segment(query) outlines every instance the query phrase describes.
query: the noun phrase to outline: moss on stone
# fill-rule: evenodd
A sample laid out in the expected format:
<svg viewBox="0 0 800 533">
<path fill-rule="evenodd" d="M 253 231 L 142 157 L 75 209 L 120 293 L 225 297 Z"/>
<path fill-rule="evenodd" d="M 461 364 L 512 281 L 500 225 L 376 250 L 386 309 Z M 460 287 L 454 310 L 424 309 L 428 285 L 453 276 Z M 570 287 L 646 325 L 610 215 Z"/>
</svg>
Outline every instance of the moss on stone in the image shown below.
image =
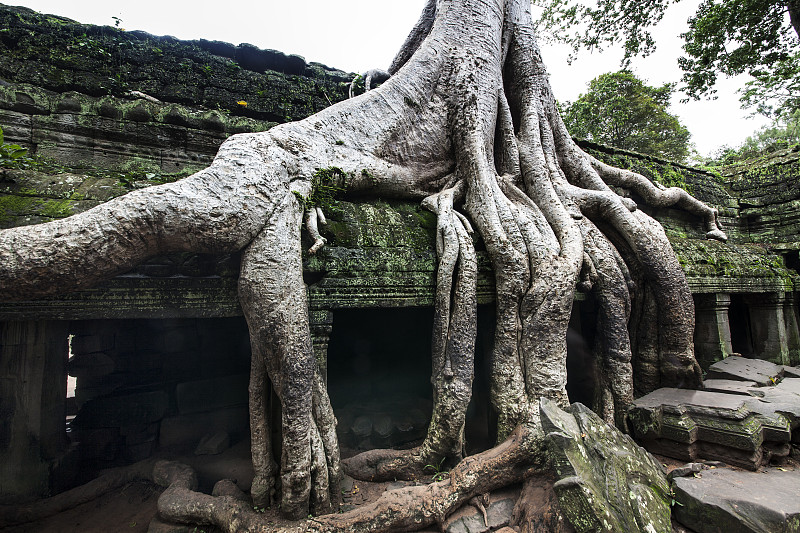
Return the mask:
<svg viewBox="0 0 800 533">
<path fill-rule="evenodd" d="M 25 195 L 3 194 L 0 193 L 0 227 L 5 228 L 14 226 L 14 220 L 22 216 L 31 214 L 37 206 L 41 204 L 42 200 L 32 196 Z"/>
<path fill-rule="evenodd" d="M 685 272 L 688 277 L 719 277 L 742 278 L 777 278 L 792 284 L 793 275 L 786 267 L 783 258 L 758 245 L 736 244 L 727 244 L 712 240 L 682 239 L 670 239 L 672 245 Z"/>
<path fill-rule="evenodd" d="M 235 45 L 205 41 L 183 41 L 170 37 L 159 37 L 138 31 L 125 32 L 117 28 L 86 25 L 65 19 L 58 24 L 50 24 L 51 16 L 39 14 L 27 9 L 0 5 L 0 27 L 4 28 L 0 48 L 0 76 L 7 80 L 30 83 L 58 92 L 66 92 L 80 86 L 82 92 L 93 96 L 112 95 L 121 96 L 132 90 L 141 91 L 167 103 L 200 104 L 212 109 L 225 109 L 233 115 L 275 122 L 305 117 L 347 97 L 346 84 L 353 75 L 320 65 L 308 65 L 302 58 L 268 50 L 261 50 L 251 45 Z M 248 101 L 247 107 L 239 106 L 239 101 Z"/>
</svg>

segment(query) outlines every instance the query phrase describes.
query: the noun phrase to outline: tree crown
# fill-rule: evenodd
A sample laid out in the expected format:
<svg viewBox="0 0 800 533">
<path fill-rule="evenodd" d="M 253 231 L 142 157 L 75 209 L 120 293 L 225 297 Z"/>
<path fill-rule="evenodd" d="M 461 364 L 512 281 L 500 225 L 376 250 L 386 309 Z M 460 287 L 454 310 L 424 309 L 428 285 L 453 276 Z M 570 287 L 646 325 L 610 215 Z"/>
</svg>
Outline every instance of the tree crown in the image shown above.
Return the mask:
<svg viewBox="0 0 800 533">
<path fill-rule="evenodd" d="M 778 116 L 800 108 L 800 81 L 800 0 L 702 0 L 694 16 L 689 19 L 689 31 L 683 34 L 685 56 L 677 60 L 684 73 L 682 90 L 691 98 L 714 97 L 718 75 L 733 76 L 746 73 L 752 78 L 741 91 L 742 105 L 768 116 Z M 621 43 L 624 51 L 623 66 L 627 67 L 634 56 L 646 56 L 655 50 L 656 44 L 650 30 L 662 19 L 666 8 L 682 0 L 597 0 L 594 6 L 572 0 L 533 0 L 542 11 L 538 28 L 552 38 L 573 46 L 573 59 L 580 49 L 599 50 Z"/>
<path fill-rule="evenodd" d="M 590 82 L 587 93 L 581 94 L 575 102 L 567 102 L 561 106 L 563 119 L 572 135 L 620 148 L 679 161 L 685 160 L 689 153 L 690 133 L 675 116 L 668 112 L 669 101 L 674 89 L 674 84 L 665 84 L 659 87 L 650 87 L 628 70 L 621 70 L 617 72 L 602 74 Z"/>
</svg>

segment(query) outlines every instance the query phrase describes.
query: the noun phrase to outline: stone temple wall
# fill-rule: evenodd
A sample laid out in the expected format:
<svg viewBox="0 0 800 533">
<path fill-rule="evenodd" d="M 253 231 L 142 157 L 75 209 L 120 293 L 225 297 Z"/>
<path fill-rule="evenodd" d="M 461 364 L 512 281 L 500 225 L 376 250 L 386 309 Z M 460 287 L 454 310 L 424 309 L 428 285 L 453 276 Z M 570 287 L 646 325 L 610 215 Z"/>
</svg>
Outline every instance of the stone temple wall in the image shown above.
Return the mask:
<svg viewBox="0 0 800 533">
<path fill-rule="evenodd" d="M 246 381 L 249 359 L 247 331 L 236 296 L 239 257 L 174 254 L 153 259 L 91 289 L 41 301 L 0 302 L 0 466 L 0 502 L 20 501 L 59 491 L 80 480 L 78 473 L 148 457 L 156 448 L 193 449 L 207 433 L 226 432 L 232 444 L 247 439 Z M 0 228 L 44 222 L 78 213 L 131 190 L 180 178 L 208 163 L 225 137 L 241 131 L 262 131 L 279 122 L 302 118 L 344 98 L 351 75 L 278 52 L 204 41 L 192 42 L 85 25 L 19 8 L 0 7 L 0 121 L 7 141 L 25 145 L 37 158 L 15 168 L 0 168 Z M 383 375 L 414 391 L 429 378 L 428 332 L 422 330 L 432 306 L 435 283 L 434 217 L 414 203 L 365 199 L 338 202 L 323 232 L 329 243 L 315 256 L 304 257 L 304 274 L 309 287 L 311 330 L 318 360 L 329 376 L 343 444 L 352 448 L 402 444 L 418 436 L 430 413 L 425 393 L 375 398 Z M 799 159 L 795 151 L 720 174 L 707 172 L 584 142 L 582 147 L 614 165 L 631 168 L 660 183 L 681 186 L 718 208 L 731 239 L 725 244 L 705 240 L 699 221 L 674 209 L 649 210 L 663 225 L 686 273 L 696 304 L 695 352 L 704 367 L 733 353 L 794 365 L 800 363 L 797 298 L 798 284 Z M 475 405 L 471 410 L 467 441 L 478 444 L 491 439 L 485 367 L 492 337 L 493 281 L 488 259 L 479 251 L 479 329 Z M 581 374 L 581 358 L 590 356 L 594 303 L 590 294 L 577 299 L 570 328 L 570 389 L 575 395 L 591 386 L 591 376 Z M 67 374 L 78 379 L 74 399 L 66 399 Z M 404 334 L 394 337 L 378 326 L 393 321 Z M 354 360 L 373 373 L 361 377 L 351 365 Z M 66 415 L 73 417 L 67 433 Z"/>
</svg>

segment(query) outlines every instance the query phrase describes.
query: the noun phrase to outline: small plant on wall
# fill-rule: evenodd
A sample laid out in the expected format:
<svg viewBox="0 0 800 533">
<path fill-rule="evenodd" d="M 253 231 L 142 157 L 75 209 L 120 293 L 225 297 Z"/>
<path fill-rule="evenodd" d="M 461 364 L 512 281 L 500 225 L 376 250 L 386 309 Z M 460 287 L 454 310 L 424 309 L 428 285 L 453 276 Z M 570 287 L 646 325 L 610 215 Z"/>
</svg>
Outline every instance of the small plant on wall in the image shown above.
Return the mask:
<svg viewBox="0 0 800 533">
<path fill-rule="evenodd" d="M 5 144 L 3 130 L 0 126 L 0 165 L 4 165 L 8 163 L 19 159 L 27 155 L 27 149 L 17 144 L 6 143 Z"/>
</svg>

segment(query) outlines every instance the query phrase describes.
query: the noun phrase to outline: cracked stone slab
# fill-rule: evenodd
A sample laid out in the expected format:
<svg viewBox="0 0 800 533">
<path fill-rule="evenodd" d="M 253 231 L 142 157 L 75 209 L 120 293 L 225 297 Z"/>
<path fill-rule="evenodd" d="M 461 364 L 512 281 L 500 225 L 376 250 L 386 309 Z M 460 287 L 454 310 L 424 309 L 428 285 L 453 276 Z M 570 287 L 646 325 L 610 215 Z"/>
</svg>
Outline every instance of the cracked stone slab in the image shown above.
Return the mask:
<svg viewBox="0 0 800 533">
<path fill-rule="evenodd" d="M 562 510 L 577 532 L 612 532 L 633 531 L 649 533 L 671 531 L 670 518 L 669 486 L 663 470 L 650 454 L 614 427 L 607 424 L 588 408 L 576 402 L 566 412 L 550 400 L 541 399 L 540 412 L 550 463 L 559 479 L 554 486 Z"/>
<path fill-rule="evenodd" d="M 726 358 L 711 365 L 706 379 L 723 379 L 743 381 L 751 381 L 760 386 L 768 386 L 773 385 L 783 377 L 784 373 L 784 367 L 764 360 L 752 359 L 736 356 L 732 356 Z"/>
<path fill-rule="evenodd" d="M 703 382 L 703 391 L 747 395 L 751 395 L 751 388 L 757 387 L 756 383 L 752 381 L 744 381 L 725 379 L 708 379 Z"/>
<path fill-rule="evenodd" d="M 794 366 L 796 367 L 787 366 L 783 366 L 785 376 L 795 378 L 800 378 L 800 367 Z"/>
<path fill-rule="evenodd" d="M 775 386 L 775 389 L 783 392 L 788 394 L 792 394 L 800 396 L 800 377 L 797 378 L 793 377 L 786 377 L 779 384 Z"/>
<path fill-rule="evenodd" d="M 763 472 L 748 472 L 729 469 L 705 470 L 696 477 L 680 477 L 673 480 L 674 495 L 678 504 L 673 507 L 674 517 L 683 525 L 699 533 L 796 533 L 800 532 L 800 473 L 796 470 L 784 471 L 773 469 Z"/>
</svg>

